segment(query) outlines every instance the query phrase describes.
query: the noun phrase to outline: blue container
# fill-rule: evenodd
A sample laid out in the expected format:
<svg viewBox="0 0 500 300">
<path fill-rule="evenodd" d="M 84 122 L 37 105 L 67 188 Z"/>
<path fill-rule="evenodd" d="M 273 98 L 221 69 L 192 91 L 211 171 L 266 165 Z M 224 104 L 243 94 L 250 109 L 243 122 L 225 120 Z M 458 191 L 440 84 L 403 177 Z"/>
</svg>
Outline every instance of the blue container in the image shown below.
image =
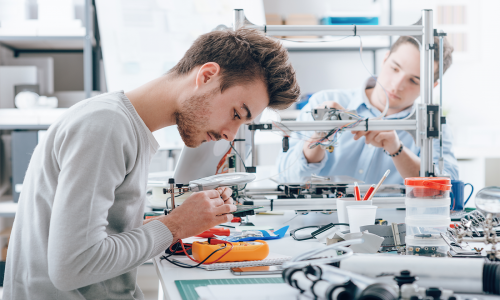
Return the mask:
<svg viewBox="0 0 500 300">
<path fill-rule="evenodd" d="M 471 183 L 464 183 L 463 181 L 457 180 L 451 180 L 452 188 L 450 195 L 451 200 L 451 204 L 450 209 L 455 211 L 459 211 L 463 210 L 473 193 L 474 189 Z M 465 201 L 464 202 L 465 196 L 464 190 L 466 185 L 470 185 L 471 189 L 470 193 Z"/>
<path fill-rule="evenodd" d="M 301 110 L 304 106 L 308 104 L 309 98 L 314 94 L 306 94 L 301 97 L 297 103 L 296 101 L 296 108 L 297 110 Z"/>
<path fill-rule="evenodd" d="M 377 17 L 326 17 L 321 19 L 320 23 L 323 25 L 379 25 L 379 18 Z"/>
</svg>

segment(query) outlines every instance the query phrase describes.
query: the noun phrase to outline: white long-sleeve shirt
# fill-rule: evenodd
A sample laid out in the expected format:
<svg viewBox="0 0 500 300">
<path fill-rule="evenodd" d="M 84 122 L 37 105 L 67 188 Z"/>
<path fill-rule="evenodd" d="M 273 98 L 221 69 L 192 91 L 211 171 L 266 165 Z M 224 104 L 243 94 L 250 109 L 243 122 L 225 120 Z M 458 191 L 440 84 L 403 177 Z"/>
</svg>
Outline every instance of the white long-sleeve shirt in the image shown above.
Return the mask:
<svg viewBox="0 0 500 300">
<path fill-rule="evenodd" d="M 142 263 L 164 251 L 172 242 L 172 233 L 161 221 L 154 221 L 142 226 L 145 201 L 148 169 L 151 158 L 158 149 L 158 144 L 123 92 L 116 92 L 101 95 L 81 102 L 69 109 L 65 115 L 51 126 L 33 153 L 23 185 L 8 250 L 3 299 L 144 299 L 143 295 L 136 283 L 137 269 Z"/>
</svg>

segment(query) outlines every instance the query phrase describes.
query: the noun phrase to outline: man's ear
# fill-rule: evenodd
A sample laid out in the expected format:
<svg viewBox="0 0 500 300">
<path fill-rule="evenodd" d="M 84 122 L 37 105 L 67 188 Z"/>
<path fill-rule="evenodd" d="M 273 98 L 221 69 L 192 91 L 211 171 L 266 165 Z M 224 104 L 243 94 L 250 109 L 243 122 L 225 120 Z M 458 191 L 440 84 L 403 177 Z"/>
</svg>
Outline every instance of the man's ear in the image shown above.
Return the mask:
<svg viewBox="0 0 500 300">
<path fill-rule="evenodd" d="M 200 67 L 196 76 L 196 86 L 197 88 L 201 88 L 205 85 L 210 84 L 215 81 L 215 78 L 220 75 L 220 65 L 214 62 L 208 62 L 210 63 L 206 63 Z"/>
</svg>

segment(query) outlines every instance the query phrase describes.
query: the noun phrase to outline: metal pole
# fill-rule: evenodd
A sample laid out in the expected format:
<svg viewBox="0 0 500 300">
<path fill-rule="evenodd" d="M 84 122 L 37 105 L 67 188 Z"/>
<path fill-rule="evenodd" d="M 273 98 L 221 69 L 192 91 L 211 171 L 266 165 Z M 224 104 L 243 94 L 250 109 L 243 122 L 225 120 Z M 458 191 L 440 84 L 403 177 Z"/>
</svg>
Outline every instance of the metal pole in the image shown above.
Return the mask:
<svg viewBox="0 0 500 300">
<path fill-rule="evenodd" d="M 376 77 L 377 73 L 377 67 L 376 54 L 376 50 L 374 50 L 372 51 L 373 55 L 373 75 L 375 75 Z"/>
<path fill-rule="evenodd" d="M 234 17 L 233 30 L 236 30 L 244 26 L 246 17 L 245 17 L 243 9 L 235 9 L 234 12 Z"/>
<path fill-rule="evenodd" d="M 256 131 L 255 130 L 251 130 L 250 132 L 251 136 L 251 151 L 252 163 L 252 167 L 258 166 L 257 165 L 257 156 L 255 144 L 255 135 Z"/>
<path fill-rule="evenodd" d="M 85 17 L 86 33 L 84 41 L 84 89 L 86 98 L 90 98 L 92 89 L 92 42 L 91 37 L 92 39 L 91 28 L 91 0 L 85 0 Z"/>
<path fill-rule="evenodd" d="M 334 128 L 343 126 L 353 122 L 353 120 L 333 120 L 331 121 L 283 121 L 276 124 L 277 125 L 268 124 L 268 128 L 273 131 L 286 131 L 288 135 L 293 131 L 329 131 Z M 368 120 L 368 130 L 415 130 L 417 124 L 416 120 L 408 119 L 410 120 Z M 346 131 L 363 131 L 367 130 L 366 121 L 362 121 L 357 126 L 343 129 Z"/>
<path fill-rule="evenodd" d="M 439 76 L 440 98 L 440 110 L 439 114 L 441 118 L 442 116 L 443 98 L 443 93 L 442 89 L 443 85 L 443 69 L 444 61 L 443 63 L 444 57 L 443 58 L 444 49 L 443 51 L 444 45 L 444 36 L 442 35 L 443 31 L 441 30 L 441 34 L 439 37 Z M 444 168 L 443 147 L 443 139 L 442 128 L 442 124 L 440 121 L 440 152 L 439 165 L 440 173 L 444 175 Z"/>
<path fill-rule="evenodd" d="M 245 133 L 246 125 L 241 125 L 236 135 L 235 139 L 234 148 L 237 152 L 235 159 L 236 160 L 235 169 L 236 172 L 246 172 L 245 168 L 244 163 L 246 156 L 245 137 Z M 238 156 L 239 153 L 239 158 Z"/>
<path fill-rule="evenodd" d="M 293 36 L 291 35 L 305 36 L 309 35 L 314 36 L 323 36 L 327 35 L 332 36 L 389 36 L 395 35 L 402 36 L 418 36 L 422 35 L 423 25 L 396 26 L 392 25 L 387 26 L 377 25 L 264 25 L 257 25 L 253 24 L 246 19 L 243 9 L 234 9 L 234 18 L 233 29 L 235 30 L 244 26 L 262 31 L 271 36 Z"/>
<path fill-rule="evenodd" d="M 422 140 L 421 147 L 421 157 L 420 176 L 426 177 L 433 173 L 432 146 L 432 139 L 427 137 L 427 123 L 429 122 L 427 114 L 427 105 L 432 104 L 433 80 L 433 47 L 434 43 L 433 20 L 433 14 L 432 10 L 422 10 L 422 22 L 423 26 L 422 37 L 422 42 L 420 54 L 420 74 L 421 96 L 421 104 L 419 107 L 420 112 L 418 115 L 418 137 Z"/>
<path fill-rule="evenodd" d="M 393 9 L 392 4 L 392 0 L 389 0 L 389 25 L 392 25 L 392 13 Z M 389 46 L 392 46 L 392 41 L 393 37 L 391 35 L 389 38 Z"/>
<path fill-rule="evenodd" d="M 274 36 L 306 35 L 321 36 L 327 35 L 334 36 L 371 36 L 412 35 L 416 35 L 418 36 L 422 34 L 422 26 L 420 25 L 399 26 L 365 25 L 270 25 L 264 26 L 250 25 L 249 23 L 245 23 L 247 26 L 264 31 L 267 35 Z"/>
</svg>

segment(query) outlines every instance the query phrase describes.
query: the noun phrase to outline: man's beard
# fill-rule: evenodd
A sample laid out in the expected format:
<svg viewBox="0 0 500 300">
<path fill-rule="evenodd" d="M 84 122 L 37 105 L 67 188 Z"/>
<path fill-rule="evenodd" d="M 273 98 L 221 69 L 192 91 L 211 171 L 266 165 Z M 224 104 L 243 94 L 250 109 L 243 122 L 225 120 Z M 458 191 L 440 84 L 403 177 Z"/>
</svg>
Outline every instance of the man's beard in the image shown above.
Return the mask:
<svg viewBox="0 0 500 300">
<path fill-rule="evenodd" d="M 214 131 L 207 130 L 208 122 L 211 116 L 210 110 L 211 106 L 210 103 L 219 90 L 218 88 L 199 96 L 194 96 L 183 102 L 181 108 L 174 113 L 178 130 L 183 141 L 187 147 L 194 148 L 199 146 L 202 142 L 206 141 L 206 132 L 209 132 L 212 137 L 216 140 L 220 139 L 221 135 Z"/>
</svg>

